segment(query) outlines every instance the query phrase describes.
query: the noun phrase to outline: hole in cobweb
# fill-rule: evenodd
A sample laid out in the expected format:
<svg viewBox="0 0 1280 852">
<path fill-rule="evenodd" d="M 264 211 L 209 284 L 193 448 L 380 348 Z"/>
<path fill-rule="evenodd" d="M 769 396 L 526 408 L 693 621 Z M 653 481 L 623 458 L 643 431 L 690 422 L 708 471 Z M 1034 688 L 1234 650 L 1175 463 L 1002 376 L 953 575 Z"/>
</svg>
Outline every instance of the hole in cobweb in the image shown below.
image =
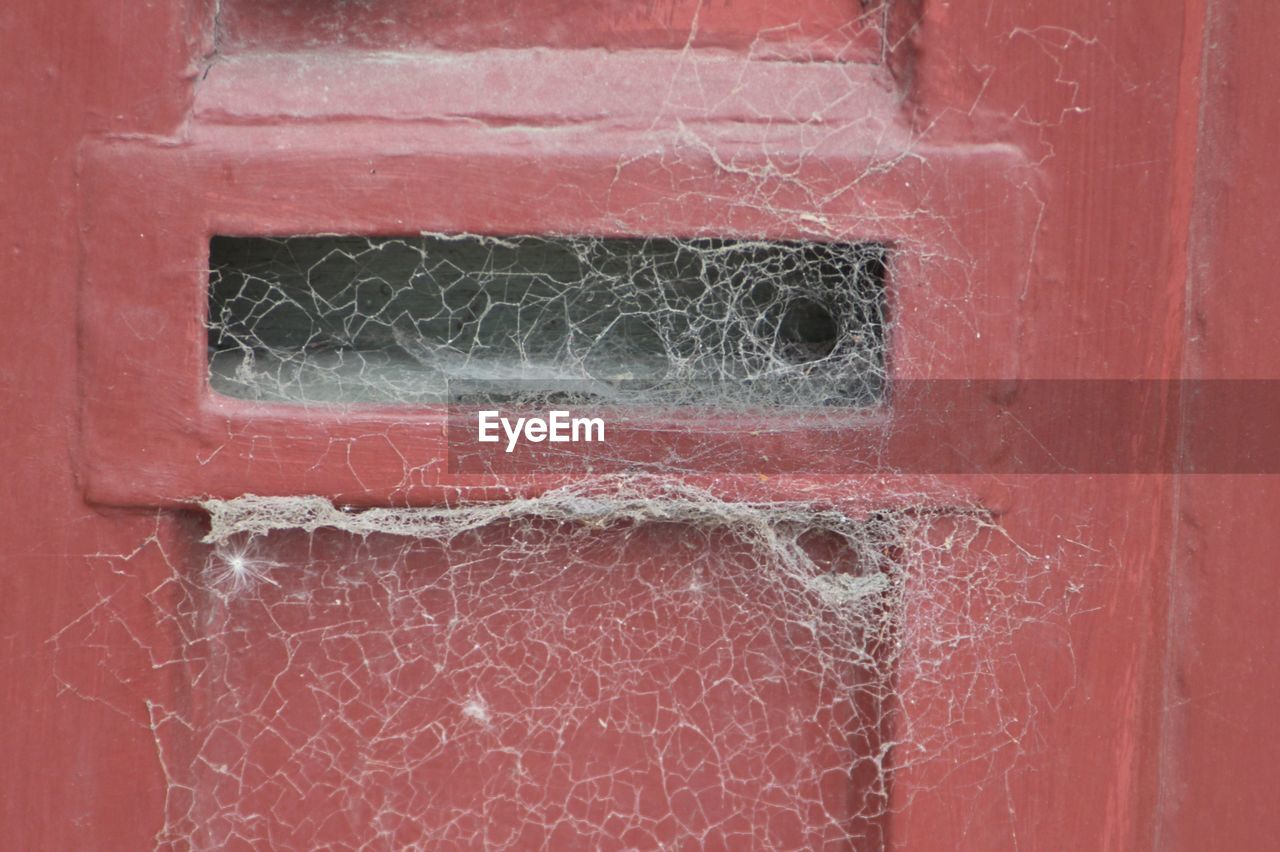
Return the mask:
<svg viewBox="0 0 1280 852">
<path fill-rule="evenodd" d="M 239 398 L 300 403 L 424 403 L 458 401 L 453 386 L 489 401 L 583 399 L 597 403 L 727 407 L 866 405 L 880 401 L 885 385 L 887 248 L 879 244 L 752 240 L 438 235 L 403 238 L 338 236 L 277 238 L 216 237 L 211 241 L 208 317 L 210 384 L 219 393 Z"/>
<path fill-rule="evenodd" d="M 782 353 L 787 359 L 801 363 L 813 361 L 829 356 L 838 344 L 838 323 L 830 308 L 808 299 L 801 299 L 786 308 L 780 324 L 779 337 Z"/>
</svg>

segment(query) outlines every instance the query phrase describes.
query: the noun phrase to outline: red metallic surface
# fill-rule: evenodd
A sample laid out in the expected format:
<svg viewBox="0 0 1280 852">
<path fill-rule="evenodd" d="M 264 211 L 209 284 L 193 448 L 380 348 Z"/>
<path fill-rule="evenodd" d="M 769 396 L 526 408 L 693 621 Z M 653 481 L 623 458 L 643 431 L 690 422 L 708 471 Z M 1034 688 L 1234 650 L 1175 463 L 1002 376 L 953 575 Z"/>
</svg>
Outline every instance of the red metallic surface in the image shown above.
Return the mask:
<svg viewBox="0 0 1280 852">
<path fill-rule="evenodd" d="M 1280 829 L 1280 817 L 1270 792 L 1280 783 L 1280 765 L 1270 733 L 1280 695 L 1280 681 L 1273 663 L 1280 651 L 1275 605 L 1280 598 L 1280 528 L 1273 521 L 1280 503 L 1280 483 L 1275 476 L 1195 476 L 1177 482 L 1177 522 L 1171 578 L 1171 605 L 1159 838 L 1170 849 L 1264 849 Z M 1280 137 L 1279 76 L 1274 64 L 1272 35 L 1280 30 L 1280 10 L 1273 5 L 1210 3 L 1205 11 L 1197 144 L 1188 259 L 1185 375 L 1197 378 L 1276 378 L 1280 373 L 1280 340 L 1272 329 L 1280 304 L 1276 275 L 1280 244 L 1268 223 L 1275 221 L 1280 179 L 1273 144 Z"/>
<path fill-rule="evenodd" d="M 0 179 L 3 190 L 0 535 L 0 733 L 0 846 L 18 849 L 124 849 L 207 846 L 213 835 L 183 834 L 175 809 L 209 829 L 209 804 L 225 798 L 207 758 L 220 747 L 190 731 L 188 752 L 158 755 L 159 743 L 183 742 L 150 714 L 159 698 L 213 729 L 235 715 L 185 667 L 162 665 L 199 647 L 214 621 L 177 630 L 170 575 L 199 567 L 201 523 L 176 508 L 204 495 L 317 494 L 364 505 L 432 504 L 474 484 L 441 474 L 440 413 L 301 416 L 211 397 L 204 389 L 201 281 L 209 234 L 451 230 L 794 234 L 757 207 L 733 205 L 741 182 L 697 156 L 663 160 L 680 124 L 695 122 L 713 150 L 774 151 L 783 162 L 801 143 L 785 127 L 796 86 L 847 86 L 849 116 L 904 114 L 931 142 L 817 211 L 862 238 L 929 240 L 965 266 L 925 280 L 908 258 L 894 287 L 902 322 L 894 369 L 907 377 L 1276 378 L 1273 214 L 1280 178 L 1270 153 L 1279 130 L 1270 57 L 1280 18 L 1264 1 L 920 3 L 920 25 L 882 57 L 879 23 L 855 23 L 858 64 L 840 67 L 745 60 L 762 28 L 803 21 L 780 42 L 809 57 L 854 4 L 708 6 L 692 52 L 670 55 L 689 41 L 692 3 L 614 17 L 593 6 L 585 26 L 563 26 L 564 3 L 504 5 L 439 26 L 415 5 L 403 29 L 354 22 L 349 4 L 223 2 L 222 60 L 213 63 L 215 3 L 18 2 L 0 9 Z M 929 487 L 978 497 L 1026 548 L 1061 548 L 1049 594 L 1073 597 L 1072 614 L 1021 632 L 1000 667 L 1037 697 L 1038 717 L 963 715 L 937 724 L 1009 733 L 983 765 L 897 772 L 889 842 L 908 849 L 1268 849 L 1280 827 L 1268 797 L 1280 782 L 1280 761 L 1268 732 L 1280 687 L 1271 662 L 1277 652 L 1274 513 L 1280 492 L 1269 477 L 1064 476 L 945 478 Z M 368 841 L 369 814 L 343 814 L 320 792 L 350 779 L 352 764 L 300 765 L 296 743 L 251 754 L 272 777 L 334 779 L 262 791 L 291 833 L 250 839 L 304 847 Z M 638 571 L 659 572 L 680 531 L 619 554 L 603 532 L 595 558 L 627 566 L 558 639 L 585 654 L 615 616 L 603 602 L 637 594 Z M 895 489 L 865 478 L 810 475 L 769 479 L 708 476 L 704 485 L 764 500 L 814 495 L 867 507 Z M 659 802 L 655 813 L 683 808 L 726 826 L 707 846 L 816 847 L 825 839 L 814 827 L 719 811 L 712 798 Z M 907 146 L 887 122 L 842 132 L 802 158 L 812 180 L 842 187 L 878 145 Z M 462 798 L 510 767 L 480 766 L 464 747 L 411 779 L 379 780 L 392 807 L 415 785 Z M 220 681 L 252 695 L 272 668 L 263 609 L 206 612 L 245 625 Z M 377 73 L 341 49 L 347 47 L 645 47 L 635 54 L 485 51 L 432 68 L 405 55 Z M 710 666 L 705 636 L 671 634 L 655 613 L 645 635 L 668 643 L 670 667 L 648 672 L 655 685 Z M 330 731 L 333 710 L 298 683 L 277 694 L 299 740 Z M 676 62 L 704 62 L 701 85 L 657 95 L 633 83 Z M 578 762 L 605 748 L 638 759 L 655 743 L 583 736 L 566 750 Z M 506 842 L 529 815 L 493 810 L 462 836 Z M 300 649 L 315 674 L 371 649 L 318 644 Z M 411 566 L 425 573 L 468 554 L 464 541 L 450 554 L 423 545 Z M 379 600 L 349 600 L 330 615 L 378 625 Z M 351 540 L 322 535 L 317 558 L 351 562 Z M 803 713 L 822 704 L 800 683 L 776 705 Z M 711 617 L 706 629 L 729 647 L 751 630 Z M 521 845 L 570 848 L 588 838 L 520 836 Z M 473 685 L 462 675 L 441 683 L 440 702 L 454 701 Z M 786 753 L 839 762 L 815 744 L 782 742 Z M 390 546 L 374 538 L 355 557 L 375 566 Z M 645 848 L 664 840 L 662 827 L 623 840 Z M 477 565 L 475 582 L 504 581 L 496 566 Z M 580 688 L 582 671 L 566 661 L 564 688 Z M 519 648 L 526 625 L 512 621 L 506 649 Z M 960 652 L 942 664 L 963 672 L 973 662 Z M 712 726 L 729 717 L 724 703 L 708 708 Z M 107 568 L 109 554 L 130 555 L 124 571 Z M 529 768 L 553 786 L 557 766 Z M 350 684 L 376 710 L 371 684 Z M 744 120 L 766 110 L 780 127 Z M 725 723 L 721 747 L 744 735 Z M 708 761 L 690 745 L 690 772 Z M 423 79 L 447 81 L 420 97 Z M 630 153 L 621 181 L 612 166 Z"/>
<path fill-rule="evenodd" d="M 598 820 L 627 847 L 652 848 L 677 841 L 686 826 L 699 826 L 721 847 L 753 842 L 781 848 L 813 848 L 835 843 L 862 803 L 863 791 L 834 777 L 812 785 L 803 770 L 808 761 L 835 766 L 876 749 L 864 736 L 833 744 L 823 736 L 831 709 L 819 682 L 777 680 L 761 702 L 746 707 L 731 680 L 804 669 L 802 655 L 790 655 L 768 640 L 775 602 L 764 587 L 746 610 L 735 603 L 743 587 L 752 587 L 750 560 L 719 576 L 708 596 L 678 595 L 655 604 L 654 588 L 677 587 L 681 554 L 704 548 L 733 560 L 731 537 L 707 542 L 700 532 L 667 525 L 632 539 L 625 530 L 604 530 L 587 554 L 547 553 L 577 567 L 550 582 L 522 577 L 507 562 L 468 562 L 453 599 L 429 588 L 465 554 L 482 551 L 480 541 L 416 544 L 406 555 L 395 540 L 297 534 L 275 545 L 297 556 L 286 568 L 309 578 L 274 591 L 259 601 L 214 609 L 213 617 L 239 625 L 224 650 L 227 665 L 209 673 L 219 688 L 196 692 L 216 742 L 204 748 L 180 782 L 196 792 L 192 816 L 198 845 L 214 844 L 232 820 L 221 811 L 271 813 L 275 826 L 260 825 L 254 839 L 282 848 L 310 848 L 318 838 L 344 848 L 367 842 L 372 825 L 393 826 L 384 836 L 391 844 L 421 842 L 423 826 L 387 815 L 412 814 L 430 800 L 432 812 L 471 811 L 468 817 L 437 825 L 431 835 L 437 847 L 579 848 L 594 842 L 586 827 Z M 363 639 L 315 629 L 310 608 L 287 603 L 300 594 L 333 594 L 331 574 L 355 565 L 421 589 L 406 599 L 380 587 L 335 600 L 325 613 L 331 624 L 360 623 Z M 495 719 L 516 715 L 529 703 L 552 707 L 568 698 L 595 707 L 588 720 L 569 713 L 552 729 L 505 725 L 486 732 L 465 715 L 422 730 L 416 720 L 477 700 Z M 425 623 L 459 621 L 463 625 L 423 642 L 393 612 L 408 604 Z M 317 748 L 315 743 L 344 744 L 359 725 L 381 727 L 371 754 L 357 754 L 358 747 Z M 673 712 L 704 720 L 717 735 L 706 739 L 691 728 L 666 730 Z M 401 638 L 420 656 L 404 667 L 388 657 L 387 637 Z M 279 682 L 284 660 L 309 672 L 306 689 Z M 245 762 L 254 768 L 242 786 L 217 767 Z M 568 624 L 545 624 L 538 613 L 555 610 L 570 601 Z M 284 621 L 302 641 L 263 640 Z M 414 756 L 410 773 L 386 769 L 406 751 Z M 482 535 L 500 542 L 513 533 L 498 525 Z M 589 797 L 576 796 L 584 777 L 595 777 Z M 356 657 L 371 661 L 352 677 L 348 662 Z M 791 812 L 795 802 L 811 802 L 799 820 Z M 525 605 L 511 609 L 509 591 L 517 590 Z M 704 672 L 723 684 L 708 693 Z M 667 780 L 652 770 L 658 762 L 669 767 Z M 266 710 L 258 716 L 242 713 L 246 704 Z M 720 777 L 751 779 L 721 787 Z M 380 722 L 388 706 L 398 707 L 390 720 Z M 734 807 L 745 793 L 753 808 Z M 274 784 L 281 776 L 306 783 Z M 621 686 L 632 699 L 615 699 Z"/>
</svg>

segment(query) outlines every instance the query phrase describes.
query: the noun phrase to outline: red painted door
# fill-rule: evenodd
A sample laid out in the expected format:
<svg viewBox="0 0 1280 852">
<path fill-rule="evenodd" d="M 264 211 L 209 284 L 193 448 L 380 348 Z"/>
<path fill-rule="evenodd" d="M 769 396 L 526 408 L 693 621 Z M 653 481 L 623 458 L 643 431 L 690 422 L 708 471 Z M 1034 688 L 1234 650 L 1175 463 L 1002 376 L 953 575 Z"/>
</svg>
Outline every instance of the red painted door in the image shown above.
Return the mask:
<svg viewBox="0 0 1280 852">
<path fill-rule="evenodd" d="M 1274 452 L 1268 434 L 1276 304 L 1267 221 L 1280 180 L 1266 153 L 1279 123 L 1266 52 L 1280 20 L 1263 2 L 956 4 L 940 0 L 634 4 L 96 0 L 86 4 L 13 2 L 0 16 L 4 171 L 4 558 L 4 848 L 22 849 L 882 849 L 1265 849 L 1278 827 L 1267 797 L 1277 774 L 1265 728 L 1280 682 L 1272 673 Z M 525 415 L 563 405 L 601 418 L 603 441 L 491 446 L 474 439 L 481 411 Z"/>
</svg>

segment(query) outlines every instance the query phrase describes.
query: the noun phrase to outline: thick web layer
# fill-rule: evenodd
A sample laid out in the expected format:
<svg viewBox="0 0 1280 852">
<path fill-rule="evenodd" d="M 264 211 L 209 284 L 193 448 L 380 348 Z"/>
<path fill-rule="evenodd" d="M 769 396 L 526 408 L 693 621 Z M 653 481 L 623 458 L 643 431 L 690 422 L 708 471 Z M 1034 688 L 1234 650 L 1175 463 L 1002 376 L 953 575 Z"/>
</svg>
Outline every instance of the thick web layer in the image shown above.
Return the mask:
<svg viewBox="0 0 1280 852">
<path fill-rule="evenodd" d="M 414 403 L 446 401 L 451 381 L 482 382 L 501 397 L 574 388 L 598 401 L 732 406 L 859 405 L 878 400 L 884 384 L 886 250 L 877 245 L 697 240 L 518 237 L 499 238 L 465 235 L 412 238 L 303 237 L 286 239 L 216 239 L 212 242 L 209 323 L 211 384 L 230 396 L 273 401 Z"/>
</svg>

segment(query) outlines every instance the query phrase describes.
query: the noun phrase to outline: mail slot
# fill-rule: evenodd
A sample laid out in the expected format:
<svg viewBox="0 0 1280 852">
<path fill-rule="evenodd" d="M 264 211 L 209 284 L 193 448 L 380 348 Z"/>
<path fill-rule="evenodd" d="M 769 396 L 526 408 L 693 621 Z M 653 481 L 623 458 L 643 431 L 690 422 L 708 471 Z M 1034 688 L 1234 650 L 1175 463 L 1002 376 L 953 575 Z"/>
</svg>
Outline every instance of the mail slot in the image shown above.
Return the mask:
<svg viewBox="0 0 1280 852">
<path fill-rule="evenodd" d="M 211 388 L 241 399 L 305 403 L 440 403 L 449 399 L 449 383 L 482 383 L 505 398 L 572 387 L 598 403 L 735 407 L 866 405 L 880 399 L 885 383 L 886 249 L 881 245 L 698 239 L 551 237 L 496 237 L 458 235 L 401 239 L 352 237 L 216 238 L 211 241 L 208 315 Z"/>
</svg>

